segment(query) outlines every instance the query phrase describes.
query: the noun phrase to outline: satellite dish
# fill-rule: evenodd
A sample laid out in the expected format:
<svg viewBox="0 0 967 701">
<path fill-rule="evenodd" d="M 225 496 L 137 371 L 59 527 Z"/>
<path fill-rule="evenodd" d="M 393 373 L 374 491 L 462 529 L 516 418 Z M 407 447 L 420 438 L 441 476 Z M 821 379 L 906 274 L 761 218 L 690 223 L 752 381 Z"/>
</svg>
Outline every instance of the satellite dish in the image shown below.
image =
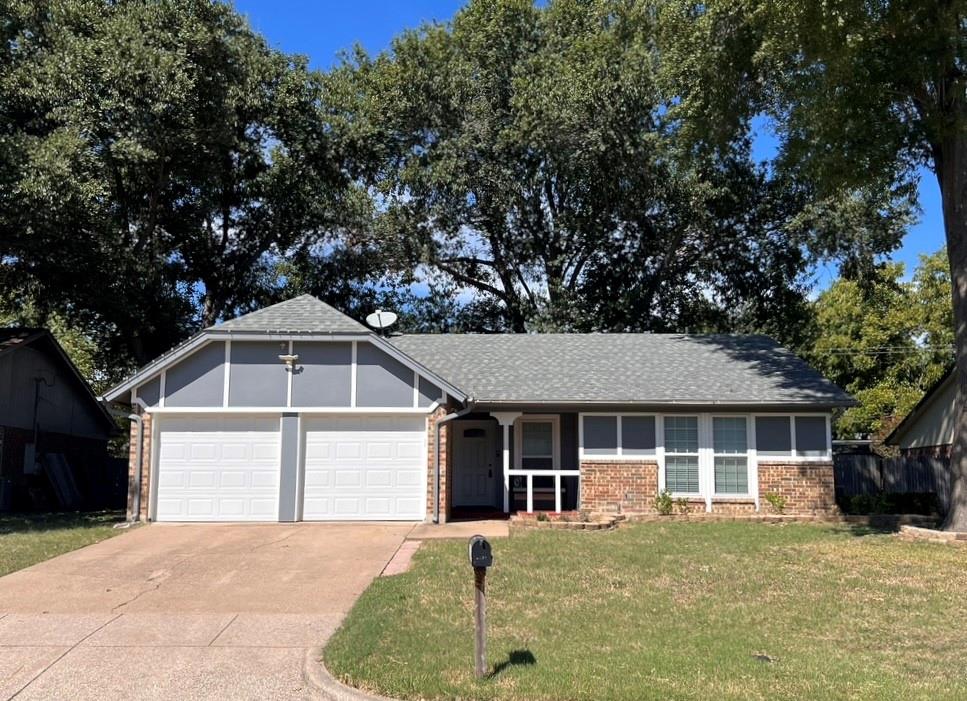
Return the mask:
<svg viewBox="0 0 967 701">
<path fill-rule="evenodd" d="M 387 329 L 397 321 L 398 317 L 396 313 L 389 311 L 377 310 L 366 317 L 367 324 L 376 329 L 381 331 Z"/>
</svg>

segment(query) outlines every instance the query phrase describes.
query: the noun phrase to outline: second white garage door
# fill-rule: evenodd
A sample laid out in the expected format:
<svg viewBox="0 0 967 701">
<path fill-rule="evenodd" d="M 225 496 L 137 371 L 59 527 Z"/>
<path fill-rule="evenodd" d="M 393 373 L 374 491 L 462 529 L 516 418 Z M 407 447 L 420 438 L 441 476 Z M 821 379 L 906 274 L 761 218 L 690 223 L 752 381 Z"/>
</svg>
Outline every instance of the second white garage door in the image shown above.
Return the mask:
<svg viewBox="0 0 967 701">
<path fill-rule="evenodd" d="M 357 416 L 345 417 L 303 418 L 305 466 L 303 520 L 423 520 L 425 513 L 426 477 L 426 416 Z"/>
</svg>

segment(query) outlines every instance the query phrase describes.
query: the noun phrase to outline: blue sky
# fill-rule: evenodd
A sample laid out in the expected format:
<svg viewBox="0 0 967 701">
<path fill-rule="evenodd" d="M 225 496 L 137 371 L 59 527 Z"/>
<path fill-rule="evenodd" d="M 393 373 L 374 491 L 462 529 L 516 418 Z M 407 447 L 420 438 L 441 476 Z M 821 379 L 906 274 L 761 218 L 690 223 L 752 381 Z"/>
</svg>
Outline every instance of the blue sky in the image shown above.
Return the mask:
<svg viewBox="0 0 967 701">
<path fill-rule="evenodd" d="M 465 3 L 461 0 L 235 0 L 235 6 L 272 45 L 287 52 L 307 55 L 315 68 L 325 69 L 337 62 L 339 53 L 358 43 L 373 53 L 386 48 L 394 35 L 407 28 L 414 28 L 426 21 L 446 21 Z M 893 258 L 905 263 L 909 274 L 921 253 L 932 253 L 942 247 L 944 239 L 939 189 L 932 173 L 924 171 L 921 178 L 920 205 L 922 212 L 919 223 L 912 227 Z M 769 134 L 760 134 L 756 144 L 756 155 L 767 158 L 774 142 Z M 835 272 L 827 268 L 820 271 L 816 282 L 822 288 L 830 283 Z"/>
</svg>

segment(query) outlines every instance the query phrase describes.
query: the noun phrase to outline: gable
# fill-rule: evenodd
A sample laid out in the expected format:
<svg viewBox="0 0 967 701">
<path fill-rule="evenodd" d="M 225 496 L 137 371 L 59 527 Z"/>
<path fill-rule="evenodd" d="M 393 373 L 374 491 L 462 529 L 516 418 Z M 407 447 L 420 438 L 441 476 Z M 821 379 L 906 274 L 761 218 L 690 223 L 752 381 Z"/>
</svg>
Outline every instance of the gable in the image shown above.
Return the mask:
<svg viewBox="0 0 967 701">
<path fill-rule="evenodd" d="M 41 338 L 31 344 L 0 354 L 0 425 L 32 430 L 34 423 L 34 400 L 37 396 L 37 425 L 41 431 L 96 438 L 107 438 L 115 427 L 98 404 L 87 386 L 68 363 L 62 359 L 53 339 L 45 340 Z"/>
<path fill-rule="evenodd" d="M 133 386 L 136 396 L 149 407 L 170 409 L 189 408 L 296 408 L 300 409 L 373 408 L 427 409 L 443 399 L 445 391 L 433 380 L 369 340 L 326 340 L 294 337 L 290 339 L 237 340 L 217 338 L 204 343 Z M 290 372 L 279 356 L 297 355 L 294 372 Z"/>
</svg>

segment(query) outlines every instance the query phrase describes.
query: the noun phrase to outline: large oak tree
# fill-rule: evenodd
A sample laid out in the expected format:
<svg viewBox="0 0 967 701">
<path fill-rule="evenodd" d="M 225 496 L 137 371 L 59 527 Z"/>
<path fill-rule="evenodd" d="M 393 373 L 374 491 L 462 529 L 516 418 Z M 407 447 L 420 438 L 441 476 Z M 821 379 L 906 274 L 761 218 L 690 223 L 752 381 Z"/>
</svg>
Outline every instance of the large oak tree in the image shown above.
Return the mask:
<svg viewBox="0 0 967 701">
<path fill-rule="evenodd" d="M 828 0 L 820 3 L 794 0 L 671 0 L 659 3 L 664 51 L 678 60 L 666 62 L 668 85 L 680 98 L 673 110 L 685 123 L 700 124 L 703 138 L 714 132 L 724 145 L 756 115 L 768 115 L 775 123 L 780 145 L 776 166 L 821 198 L 860 188 L 910 192 L 923 165 L 932 170 L 940 186 L 952 289 L 959 388 L 957 429 L 953 449 L 953 493 L 945 527 L 967 531 L 967 320 L 967 4 L 964 0 Z"/>
</svg>

